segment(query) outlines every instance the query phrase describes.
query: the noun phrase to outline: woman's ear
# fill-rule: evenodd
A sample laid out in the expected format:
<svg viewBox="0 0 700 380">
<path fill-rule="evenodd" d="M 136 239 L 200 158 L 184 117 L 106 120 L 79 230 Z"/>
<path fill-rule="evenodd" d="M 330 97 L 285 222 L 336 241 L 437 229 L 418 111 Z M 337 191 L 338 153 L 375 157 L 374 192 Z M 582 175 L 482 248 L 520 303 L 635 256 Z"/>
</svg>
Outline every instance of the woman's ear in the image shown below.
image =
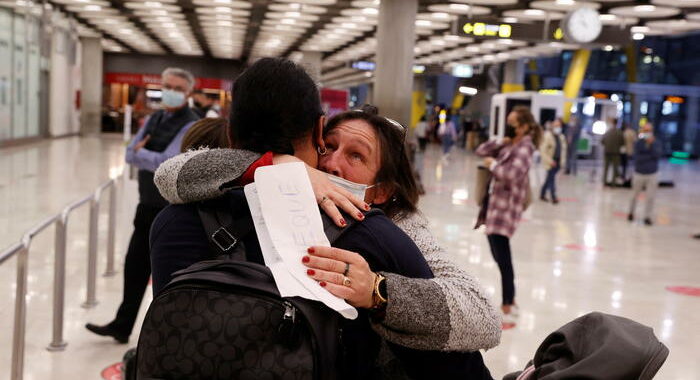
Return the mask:
<svg viewBox="0 0 700 380">
<path fill-rule="evenodd" d="M 372 199 L 367 200 L 368 203 L 373 204 L 380 205 L 385 203 L 389 200 L 392 195 L 393 191 L 389 190 L 389 186 L 384 184 L 385 183 L 381 183 L 373 188 L 374 194 L 369 197 Z"/>
<path fill-rule="evenodd" d="M 323 130 L 325 126 L 326 120 L 326 119 L 325 115 L 323 115 L 319 117 L 316 127 L 314 128 L 313 135 L 313 141 L 315 142 L 316 146 L 322 150 L 325 148 L 325 143 L 323 139 Z"/>
</svg>

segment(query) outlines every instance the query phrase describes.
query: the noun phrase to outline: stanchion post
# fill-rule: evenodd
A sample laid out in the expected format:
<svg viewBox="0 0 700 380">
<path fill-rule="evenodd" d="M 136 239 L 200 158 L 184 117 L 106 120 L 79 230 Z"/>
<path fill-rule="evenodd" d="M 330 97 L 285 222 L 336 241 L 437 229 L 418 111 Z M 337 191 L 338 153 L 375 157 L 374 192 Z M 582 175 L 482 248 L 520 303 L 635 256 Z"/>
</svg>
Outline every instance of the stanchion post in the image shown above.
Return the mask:
<svg viewBox="0 0 700 380">
<path fill-rule="evenodd" d="M 89 235 L 88 240 L 88 257 L 87 280 L 87 290 L 86 301 L 81 305 L 85 308 L 91 308 L 97 305 L 96 292 L 97 263 L 98 241 L 99 204 L 103 187 L 99 187 L 96 191 L 90 203 Z"/>
<path fill-rule="evenodd" d="M 115 243 L 117 207 L 117 179 L 112 179 L 110 183 L 109 210 L 108 208 L 108 225 L 107 248 L 107 264 L 104 276 L 108 277 L 112 276 L 116 273 L 115 268 Z"/>
<path fill-rule="evenodd" d="M 67 238 L 67 225 L 70 208 L 66 208 L 56 222 L 55 227 L 55 243 L 54 281 L 53 294 L 53 331 L 52 340 L 47 348 L 50 351 L 63 351 L 68 344 L 63 340 L 63 329 L 65 296 L 65 272 L 66 260 Z"/>
<path fill-rule="evenodd" d="M 18 253 L 17 260 L 16 287 L 15 304 L 12 361 L 11 368 L 11 380 L 21 380 L 23 376 L 25 342 L 26 320 L 26 298 L 27 288 L 28 262 L 29 240 L 23 242 L 23 247 Z"/>
</svg>

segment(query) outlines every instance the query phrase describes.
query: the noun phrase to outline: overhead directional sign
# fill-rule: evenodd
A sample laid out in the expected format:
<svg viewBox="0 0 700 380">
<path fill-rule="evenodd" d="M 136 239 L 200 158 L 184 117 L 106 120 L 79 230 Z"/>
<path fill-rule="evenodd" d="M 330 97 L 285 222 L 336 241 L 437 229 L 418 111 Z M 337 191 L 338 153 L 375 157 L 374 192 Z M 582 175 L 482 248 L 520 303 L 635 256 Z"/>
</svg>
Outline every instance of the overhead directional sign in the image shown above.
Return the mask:
<svg viewBox="0 0 700 380">
<path fill-rule="evenodd" d="M 558 22 L 551 22 L 546 29 L 545 24 L 541 22 L 529 24 L 521 23 L 506 23 L 488 20 L 476 20 L 463 17 L 460 20 L 461 34 L 477 39 L 512 39 L 533 42 L 556 41 L 562 40 L 564 36 L 563 32 Z M 597 44 L 616 45 L 624 45 L 631 42 L 631 35 L 628 27 L 614 26 L 604 26 L 600 36 L 593 42 Z"/>
</svg>

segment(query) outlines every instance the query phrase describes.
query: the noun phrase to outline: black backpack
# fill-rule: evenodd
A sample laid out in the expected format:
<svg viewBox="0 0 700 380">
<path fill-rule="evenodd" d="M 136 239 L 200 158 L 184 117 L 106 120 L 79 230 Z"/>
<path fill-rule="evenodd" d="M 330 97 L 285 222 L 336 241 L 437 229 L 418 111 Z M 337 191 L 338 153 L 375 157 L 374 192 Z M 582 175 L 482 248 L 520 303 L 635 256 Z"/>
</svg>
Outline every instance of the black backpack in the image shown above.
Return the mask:
<svg viewBox="0 0 700 380">
<path fill-rule="evenodd" d="M 246 251 L 241 239 L 250 233 L 255 233 L 253 222 L 249 214 L 233 216 L 228 203 L 221 199 L 199 203 L 198 211 L 212 248 L 221 255 L 216 260 L 201 262 L 175 273 L 174 278 L 152 302 L 145 317 L 138 343 L 136 354 L 138 379 L 336 379 L 342 366 L 340 315 L 320 302 L 296 297 L 284 298 L 280 296 L 271 273 L 267 267 L 246 260 Z M 324 215 L 324 229 L 331 244 L 351 227 L 338 228 Z M 352 225 L 352 218 L 345 218 Z"/>
</svg>

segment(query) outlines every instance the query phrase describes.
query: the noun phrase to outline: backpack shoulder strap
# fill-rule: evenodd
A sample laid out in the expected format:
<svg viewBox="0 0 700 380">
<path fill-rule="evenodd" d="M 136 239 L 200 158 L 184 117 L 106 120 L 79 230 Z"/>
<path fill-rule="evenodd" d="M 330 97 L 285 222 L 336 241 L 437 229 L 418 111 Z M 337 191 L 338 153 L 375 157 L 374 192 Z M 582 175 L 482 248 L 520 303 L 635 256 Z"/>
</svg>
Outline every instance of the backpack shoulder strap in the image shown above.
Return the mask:
<svg viewBox="0 0 700 380">
<path fill-rule="evenodd" d="M 254 225 L 252 219 L 248 213 L 241 213 L 241 216 L 234 216 L 230 203 L 221 198 L 219 199 L 201 202 L 197 206 L 197 210 L 208 239 L 213 249 L 218 253 L 222 255 L 231 255 L 235 258 L 245 259 L 245 252 L 240 252 L 235 248 L 240 247 L 240 241 L 254 229 Z"/>
</svg>

